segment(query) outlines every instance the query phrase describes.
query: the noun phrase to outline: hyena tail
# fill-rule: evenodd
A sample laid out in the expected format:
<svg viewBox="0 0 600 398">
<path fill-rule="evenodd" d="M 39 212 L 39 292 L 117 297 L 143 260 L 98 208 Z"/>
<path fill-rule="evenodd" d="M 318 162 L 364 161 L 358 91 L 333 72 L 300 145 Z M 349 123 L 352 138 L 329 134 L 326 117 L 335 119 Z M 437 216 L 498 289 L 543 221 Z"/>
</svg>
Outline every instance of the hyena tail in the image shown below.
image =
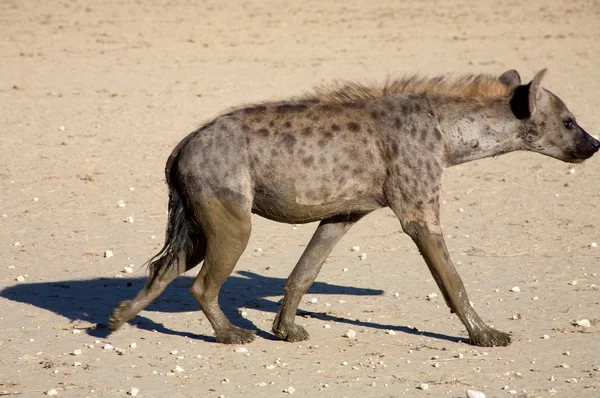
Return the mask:
<svg viewBox="0 0 600 398">
<path fill-rule="evenodd" d="M 165 237 L 165 242 L 161 250 L 147 262 L 148 267 L 150 271 L 150 284 L 156 279 L 161 277 L 183 257 L 184 261 L 188 260 L 203 241 L 204 237 L 203 232 L 185 198 L 180 192 L 177 187 L 176 170 L 176 159 L 180 149 L 188 141 L 189 135 L 177 146 L 169 158 L 166 165 L 166 177 L 169 188 L 168 219 Z"/>
</svg>

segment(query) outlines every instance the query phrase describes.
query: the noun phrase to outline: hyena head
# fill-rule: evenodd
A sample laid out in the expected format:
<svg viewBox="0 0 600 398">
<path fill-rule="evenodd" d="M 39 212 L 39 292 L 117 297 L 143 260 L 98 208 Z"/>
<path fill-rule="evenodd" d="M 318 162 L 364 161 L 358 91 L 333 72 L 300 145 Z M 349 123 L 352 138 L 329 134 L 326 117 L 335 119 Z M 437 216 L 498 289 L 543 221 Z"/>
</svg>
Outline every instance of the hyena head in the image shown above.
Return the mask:
<svg viewBox="0 0 600 398">
<path fill-rule="evenodd" d="M 566 162 L 579 163 L 591 157 L 600 147 L 600 142 L 590 135 L 582 128 L 577 123 L 574 116 L 559 97 L 541 87 L 540 83 L 546 72 L 546 68 L 537 73 L 531 82 L 526 85 L 521 85 L 521 80 L 517 72 L 513 70 L 504 73 L 499 79 L 503 82 L 514 89 L 510 104 L 514 114 L 521 122 L 519 137 L 521 144 L 521 149 L 540 153 Z"/>
</svg>

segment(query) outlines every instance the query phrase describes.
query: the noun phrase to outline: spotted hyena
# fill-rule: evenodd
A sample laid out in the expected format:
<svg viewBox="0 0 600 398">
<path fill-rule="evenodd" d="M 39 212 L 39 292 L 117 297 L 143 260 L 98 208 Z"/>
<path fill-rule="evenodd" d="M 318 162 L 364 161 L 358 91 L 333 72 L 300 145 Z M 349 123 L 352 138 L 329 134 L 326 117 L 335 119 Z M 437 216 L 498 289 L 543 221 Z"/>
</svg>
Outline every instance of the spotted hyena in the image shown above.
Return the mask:
<svg viewBox="0 0 600 398">
<path fill-rule="evenodd" d="M 448 253 L 440 224 L 439 198 L 443 169 L 473 160 L 520 150 L 537 152 L 568 162 L 580 162 L 592 156 L 600 147 L 600 142 L 588 135 L 577 123 L 574 116 L 557 96 L 540 86 L 545 70 L 536 74 L 531 83 L 523 85 L 518 72 L 511 70 L 499 76 L 471 75 L 455 78 L 426 78 L 417 76 L 389 82 L 381 87 L 371 87 L 353 83 L 343 84 L 288 101 L 252 105 L 223 114 L 190 134 L 179 143 L 167 161 L 166 174 L 170 197 L 168 225 L 164 247 L 149 263 L 150 280 L 135 299 L 122 302 L 110 317 L 110 329 L 116 330 L 147 306 L 174 278 L 205 261 L 191 288 L 191 292 L 215 330 L 217 342 L 245 343 L 254 339 L 254 332 L 233 326 L 225 316 L 218 303 L 218 293 L 247 245 L 251 230 L 251 213 L 279 222 L 300 223 L 321 222 L 286 283 L 284 299 L 273 325 L 275 335 L 288 341 L 308 340 L 308 331 L 295 323 L 295 314 L 301 298 L 316 278 L 325 259 L 342 236 L 363 216 L 382 207 L 390 207 L 397 216 L 404 231 L 414 240 L 452 312 L 456 313 L 467 329 L 472 344 L 482 346 L 506 346 L 510 341 L 509 335 L 486 325 L 470 304 L 467 293 Z"/>
</svg>

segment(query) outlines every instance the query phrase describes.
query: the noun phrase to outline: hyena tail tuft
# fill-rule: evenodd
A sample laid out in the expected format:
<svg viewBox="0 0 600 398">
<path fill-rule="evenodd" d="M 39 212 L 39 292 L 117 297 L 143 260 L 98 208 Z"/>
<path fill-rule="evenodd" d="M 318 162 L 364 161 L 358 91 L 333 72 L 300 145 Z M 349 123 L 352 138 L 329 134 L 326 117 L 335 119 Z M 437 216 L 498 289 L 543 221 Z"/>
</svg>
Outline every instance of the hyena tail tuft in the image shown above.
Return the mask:
<svg viewBox="0 0 600 398">
<path fill-rule="evenodd" d="M 148 267 L 150 271 L 150 284 L 155 279 L 163 276 L 170 268 L 176 264 L 182 254 L 188 259 L 194 251 L 198 242 L 202 235 L 200 227 L 197 223 L 192 212 L 188 207 L 186 201 L 174 186 L 170 185 L 169 190 L 168 220 L 165 237 L 165 242 L 161 250 L 147 262 Z"/>
</svg>

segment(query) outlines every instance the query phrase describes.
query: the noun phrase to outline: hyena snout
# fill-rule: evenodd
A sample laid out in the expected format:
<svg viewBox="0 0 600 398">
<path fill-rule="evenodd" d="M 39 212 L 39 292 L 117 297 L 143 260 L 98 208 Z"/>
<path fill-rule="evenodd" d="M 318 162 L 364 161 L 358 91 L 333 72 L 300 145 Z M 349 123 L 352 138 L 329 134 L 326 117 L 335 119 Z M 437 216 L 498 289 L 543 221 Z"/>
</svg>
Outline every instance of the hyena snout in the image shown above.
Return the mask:
<svg viewBox="0 0 600 398">
<path fill-rule="evenodd" d="M 582 131 L 582 136 L 577 142 L 575 146 L 574 157 L 576 161 L 582 161 L 587 159 L 594 155 L 600 148 L 600 141 L 595 138 L 584 131 Z"/>
</svg>

